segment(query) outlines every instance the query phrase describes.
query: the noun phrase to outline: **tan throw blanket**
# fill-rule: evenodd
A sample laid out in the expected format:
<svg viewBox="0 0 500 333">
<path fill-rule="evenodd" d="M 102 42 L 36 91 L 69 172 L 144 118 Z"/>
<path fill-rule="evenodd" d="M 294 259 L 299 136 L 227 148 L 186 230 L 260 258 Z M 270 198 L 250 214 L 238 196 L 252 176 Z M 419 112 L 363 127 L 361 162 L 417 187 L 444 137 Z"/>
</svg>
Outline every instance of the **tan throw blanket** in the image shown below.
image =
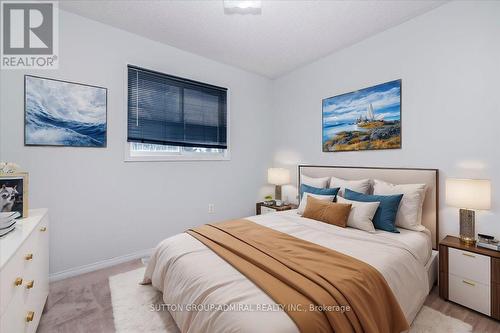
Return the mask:
<svg viewBox="0 0 500 333">
<path fill-rule="evenodd" d="M 381 274 L 373 267 L 354 258 L 321 246 L 257 224 L 247 220 L 243 219 L 219 223 L 205 225 L 186 231 L 233 266 L 264 291 L 278 304 L 280 304 L 297 326 L 301 332 L 381 332 L 385 333 L 406 331 L 409 326 L 403 313 L 390 288 Z"/>
</svg>

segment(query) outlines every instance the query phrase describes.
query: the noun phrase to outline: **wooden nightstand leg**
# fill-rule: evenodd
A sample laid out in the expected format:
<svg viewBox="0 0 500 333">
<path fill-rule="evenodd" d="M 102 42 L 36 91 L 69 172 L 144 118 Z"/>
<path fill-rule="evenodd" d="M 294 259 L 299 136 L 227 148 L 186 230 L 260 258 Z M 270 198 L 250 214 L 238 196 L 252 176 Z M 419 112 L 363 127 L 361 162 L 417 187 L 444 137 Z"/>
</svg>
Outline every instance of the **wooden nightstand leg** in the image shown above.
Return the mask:
<svg viewBox="0 0 500 333">
<path fill-rule="evenodd" d="M 439 282 L 438 280 L 439 287 L 439 294 L 442 299 L 448 300 L 448 246 L 439 245 Z"/>
<path fill-rule="evenodd" d="M 491 316 L 495 319 L 500 320 L 500 258 L 491 258 Z"/>
<path fill-rule="evenodd" d="M 500 284 L 496 283 L 492 283 L 491 290 L 491 316 L 495 319 L 500 320 Z"/>
</svg>

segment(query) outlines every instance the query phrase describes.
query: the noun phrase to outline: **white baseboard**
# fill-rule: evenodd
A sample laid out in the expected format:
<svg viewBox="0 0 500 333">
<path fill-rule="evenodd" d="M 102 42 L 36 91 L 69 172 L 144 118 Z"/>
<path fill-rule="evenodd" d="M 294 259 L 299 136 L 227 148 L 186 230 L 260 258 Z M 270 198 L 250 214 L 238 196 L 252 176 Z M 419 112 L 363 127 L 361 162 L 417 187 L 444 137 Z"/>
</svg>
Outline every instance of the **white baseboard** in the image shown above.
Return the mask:
<svg viewBox="0 0 500 333">
<path fill-rule="evenodd" d="M 76 267 L 50 274 L 49 277 L 49 281 L 53 282 L 72 277 L 86 273 L 109 267 L 122 263 L 136 259 L 143 258 L 149 258 L 154 248 L 143 250 L 133 253 L 122 256 L 115 257 L 107 259 L 94 263 Z"/>
</svg>

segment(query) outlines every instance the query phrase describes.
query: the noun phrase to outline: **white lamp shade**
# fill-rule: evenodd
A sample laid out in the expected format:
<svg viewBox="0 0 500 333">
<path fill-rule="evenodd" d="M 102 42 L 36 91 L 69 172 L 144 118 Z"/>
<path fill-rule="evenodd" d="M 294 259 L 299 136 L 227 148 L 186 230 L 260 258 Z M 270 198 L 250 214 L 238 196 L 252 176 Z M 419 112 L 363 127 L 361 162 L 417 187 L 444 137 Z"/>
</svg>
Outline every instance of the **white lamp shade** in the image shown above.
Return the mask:
<svg viewBox="0 0 500 333">
<path fill-rule="evenodd" d="M 284 185 L 289 183 L 290 181 L 290 175 L 289 170 L 282 168 L 269 168 L 268 171 L 268 183 L 276 185 Z"/>
<path fill-rule="evenodd" d="M 487 210 L 491 208 L 491 184 L 489 180 L 461 179 L 455 179 L 451 178 L 446 180 L 446 203 L 451 206 L 461 208 L 468 209 Z"/>
</svg>

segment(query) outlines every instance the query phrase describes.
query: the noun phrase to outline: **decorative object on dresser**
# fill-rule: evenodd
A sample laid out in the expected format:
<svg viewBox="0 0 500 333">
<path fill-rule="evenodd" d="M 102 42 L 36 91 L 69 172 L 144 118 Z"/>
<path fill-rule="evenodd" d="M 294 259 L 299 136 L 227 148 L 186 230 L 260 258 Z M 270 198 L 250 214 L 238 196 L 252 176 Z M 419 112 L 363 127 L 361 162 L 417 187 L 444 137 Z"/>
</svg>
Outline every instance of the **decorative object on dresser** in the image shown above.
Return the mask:
<svg viewBox="0 0 500 333">
<path fill-rule="evenodd" d="M 362 150 L 396 149 L 401 148 L 401 80 L 392 81 L 344 94 L 324 99 L 322 103 L 322 134 L 323 152 L 355 151 Z"/>
<path fill-rule="evenodd" d="M 275 195 L 276 205 L 280 205 L 282 198 L 281 186 L 289 183 L 290 181 L 290 174 L 289 170 L 282 168 L 269 168 L 268 171 L 268 183 L 275 185 Z"/>
<path fill-rule="evenodd" d="M 0 174 L 11 174 L 20 171 L 20 167 L 16 163 L 10 162 L 0 162 Z"/>
<path fill-rule="evenodd" d="M 460 239 L 465 243 L 472 244 L 476 241 L 475 236 L 475 212 L 471 209 L 482 210 L 488 210 L 491 206 L 491 184 L 489 180 L 467 179 L 458 179 L 450 178 L 446 180 L 446 201 L 448 205 L 455 207 L 460 208 Z"/>
<path fill-rule="evenodd" d="M 49 290 L 49 258 L 48 211 L 44 209 L 30 210 L 30 217 L 21 220 L 15 230 L 4 237 L 0 241 L 0 332 L 24 332 L 35 333 Z"/>
<path fill-rule="evenodd" d="M 19 212 L 21 217 L 28 217 L 28 173 L 24 172 L 16 172 L 18 171 L 10 173 L 0 173 L 0 212 Z"/>
<path fill-rule="evenodd" d="M 0 238 L 6 235 L 14 230 L 17 221 L 16 219 L 22 215 L 18 212 L 0 212 Z"/>
<path fill-rule="evenodd" d="M 482 234 L 478 234 L 478 240 L 476 243 L 477 246 L 486 248 L 497 251 L 500 251 L 500 242 L 493 236 Z"/>
<path fill-rule="evenodd" d="M 440 242 L 439 249 L 439 293 L 442 298 L 462 305 L 489 316 L 500 321 L 500 252 L 484 248 L 466 244 L 456 237 L 451 236 L 447 236 Z"/>
<path fill-rule="evenodd" d="M 273 205 L 274 203 L 274 201 L 272 195 L 266 195 L 264 198 L 265 201 L 264 202 L 265 205 Z"/>
<path fill-rule="evenodd" d="M 256 203 L 256 215 L 260 215 L 277 212 L 280 211 L 284 211 L 293 209 L 297 208 L 297 206 L 292 204 L 277 206 L 275 204 L 271 205 L 266 205 L 265 202 L 260 202 Z"/>
<path fill-rule="evenodd" d="M 60 146 L 83 147 L 106 147 L 107 135 L 107 88 L 47 78 L 25 75 L 25 146 Z"/>
</svg>

